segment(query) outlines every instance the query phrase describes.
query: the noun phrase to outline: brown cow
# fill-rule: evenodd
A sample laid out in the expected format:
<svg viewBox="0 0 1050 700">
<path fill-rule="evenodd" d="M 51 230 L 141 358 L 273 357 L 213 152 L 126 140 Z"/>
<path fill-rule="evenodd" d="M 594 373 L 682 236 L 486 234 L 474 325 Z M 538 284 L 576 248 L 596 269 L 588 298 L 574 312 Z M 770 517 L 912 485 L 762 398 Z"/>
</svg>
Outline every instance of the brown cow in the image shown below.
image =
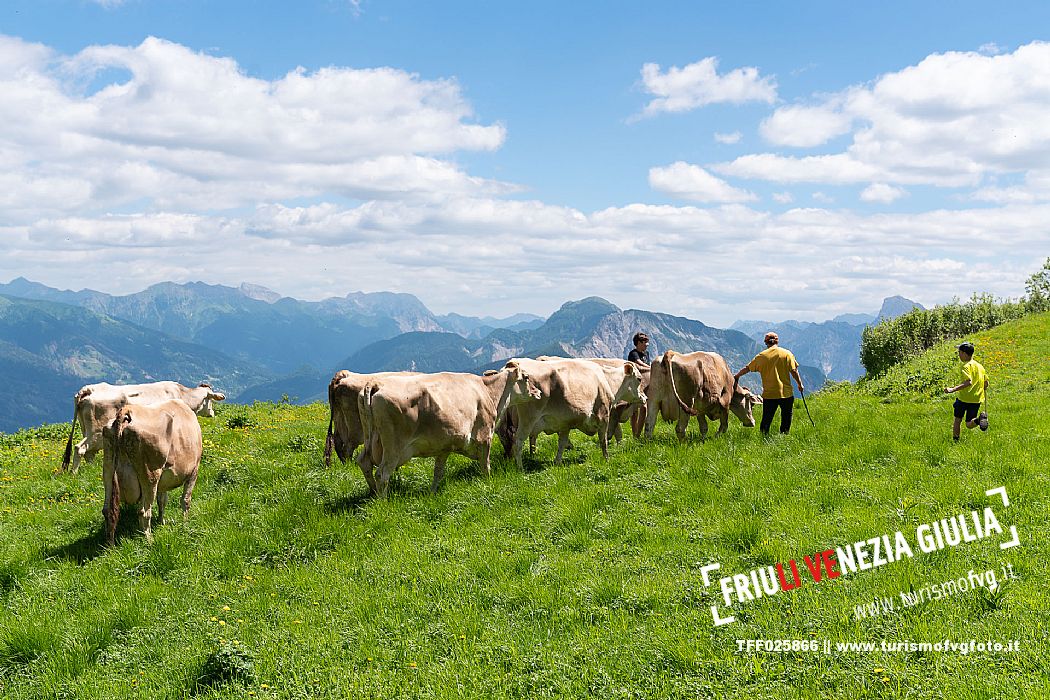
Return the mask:
<svg viewBox="0 0 1050 700">
<path fill-rule="evenodd" d="M 385 377 L 400 376 L 415 376 L 419 374 L 415 372 L 386 372 L 371 374 L 354 373 L 347 370 L 339 370 L 330 382 L 328 393 L 330 409 L 330 420 L 324 453 L 326 466 L 331 466 L 331 454 L 334 449 L 341 462 L 345 463 L 352 458 L 356 449 L 364 443 L 364 434 L 359 413 L 358 400 L 359 394 L 369 382 Z M 358 462 L 371 493 L 376 493 L 376 486 L 371 463 Z"/>
<path fill-rule="evenodd" d="M 174 399 L 149 405 L 126 405 L 119 409 L 112 423 L 103 429 L 105 445 L 103 464 L 103 476 L 106 492 L 103 513 L 106 521 L 108 542 L 113 545 L 122 503 L 139 505 L 139 523 L 148 540 L 152 540 L 151 523 L 153 501 L 158 504 L 158 523 L 162 523 L 169 490 L 183 485 L 182 506 L 184 519 L 188 511 L 202 456 L 202 433 L 196 416 L 184 401 Z"/>
<path fill-rule="evenodd" d="M 388 376 L 374 379 L 359 393 L 359 411 L 366 442 L 358 458 L 363 471 L 375 469 L 376 493 L 385 495 L 393 472 L 414 457 L 435 457 L 432 488 L 435 492 L 442 479 L 448 455 L 455 453 L 478 459 L 485 474 L 490 474 L 490 448 L 495 425 L 510 405 L 520 406 L 539 400 L 540 394 L 527 372 L 512 362 L 502 370 L 481 376 L 449 372 L 408 376 Z"/>
<path fill-rule="evenodd" d="M 210 417 L 215 416 L 212 402 L 225 400 L 225 394 L 213 392 L 210 384 L 203 382 L 196 388 L 188 388 L 172 380 L 133 385 L 114 385 L 106 383 L 87 385 L 81 388 L 74 397 L 74 415 L 62 463 L 63 470 L 69 470 L 72 455 L 72 472 L 77 473 L 81 460 L 91 461 L 103 445 L 102 434 L 103 428 L 111 423 L 121 407 L 127 404 L 146 405 L 170 399 L 180 399 L 199 415 Z M 78 421 L 84 438 L 73 448 L 72 441 Z"/>
<path fill-rule="evenodd" d="M 544 361 L 561 360 L 574 360 L 595 363 L 602 367 L 614 395 L 614 400 L 610 412 L 609 437 L 614 439 L 618 443 L 623 440 L 621 424 L 631 420 L 635 438 L 639 437 L 645 420 L 646 410 L 646 395 L 648 388 L 650 370 L 624 360 L 612 358 L 570 358 L 555 356 L 538 356 L 538 360 Z M 639 380 L 638 392 L 631 391 L 632 376 L 637 373 Z M 571 441 L 568 446 L 571 450 Z"/>
<path fill-rule="evenodd" d="M 658 415 L 669 421 L 677 421 L 676 429 L 679 439 L 684 440 L 690 416 L 697 416 L 702 441 L 707 437 L 707 419 L 720 420 L 719 435 L 727 431 L 729 411 L 734 413 L 746 427 L 753 427 L 755 423 L 752 412 L 753 405 L 762 403 L 762 399 L 734 381 L 734 377 L 723 357 L 717 353 L 699 352 L 684 354 L 667 351 L 662 358 L 651 366 L 646 427 L 646 436 L 651 438 Z"/>
<path fill-rule="evenodd" d="M 530 449 L 534 450 L 535 439 L 540 433 L 557 434 L 559 438 L 556 462 L 560 464 L 564 450 L 569 444 L 569 434 L 572 429 L 577 429 L 589 435 L 597 435 L 602 454 L 608 459 L 608 437 L 612 407 L 621 401 L 634 402 L 642 401 L 639 389 L 641 377 L 634 363 L 619 361 L 619 369 L 612 373 L 618 378 L 611 387 L 606 375 L 606 368 L 596 363 L 584 360 L 564 359 L 537 360 L 518 358 L 510 361 L 518 364 L 527 370 L 544 396 L 540 401 L 516 407 L 508 422 L 512 427 L 511 450 L 519 467 L 522 468 L 522 449 L 526 435 L 530 442 Z"/>
</svg>

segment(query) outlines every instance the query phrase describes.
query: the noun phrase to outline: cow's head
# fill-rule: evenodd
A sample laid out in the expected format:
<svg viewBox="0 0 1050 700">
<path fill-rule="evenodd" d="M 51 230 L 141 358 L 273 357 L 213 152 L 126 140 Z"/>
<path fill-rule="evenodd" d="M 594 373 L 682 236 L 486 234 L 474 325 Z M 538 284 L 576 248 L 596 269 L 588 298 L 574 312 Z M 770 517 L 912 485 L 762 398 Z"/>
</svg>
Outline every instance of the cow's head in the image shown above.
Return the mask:
<svg viewBox="0 0 1050 700">
<path fill-rule="evenodd" d="M 741 421 L 745 427 L 755 427 L 755 422 L 752 411 L 753 406 L 759 404 L 763 403 L 762 397 L 753 393 L 749 389 L 738 384 L 734 389 L 730 405 L 730 409 Z"/>
<path fill-rule="evenodd" d="M 197 415 L 211 418 L 215 416 L 213 401 L 222 401 L 226 398 L 224 394 L 213 391 L 211 385 L 206 382 L 201 382 L 198 389 L 201 393 L 202 399 L 198 407 L 191 406 Z"/>
<path fill-rule="evenodd" d="M 646 396 L 642 389 L 642 383 L 643 377 L 641 372 L 637 366 L 632 362 L 625 362 L 623 368 L 623 375 L 622 380 L 619 385 L 613 398 L 613 405 L 623 402 L 630 404 L 640 404 L 645 405 L 646 401 Z"/>
<path fill-rule="evenodd" d="M 514 404 L 523 403 L 532 400 L 538 400 L 542 398 L 542 393 L 534 382 L 530 377 L 517 363 L 509 362 L 502 370 L 509 373 L 509 377 L 508 382 L 510 386 L 509 393 L 509 403 Z"/>
</svg>

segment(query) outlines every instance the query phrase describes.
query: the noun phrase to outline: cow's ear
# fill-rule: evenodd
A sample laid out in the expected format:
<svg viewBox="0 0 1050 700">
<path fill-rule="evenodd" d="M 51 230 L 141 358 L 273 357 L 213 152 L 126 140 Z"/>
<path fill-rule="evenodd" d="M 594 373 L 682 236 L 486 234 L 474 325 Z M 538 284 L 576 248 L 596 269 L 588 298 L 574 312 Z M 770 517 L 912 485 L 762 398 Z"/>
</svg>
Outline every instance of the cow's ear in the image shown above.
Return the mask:
<svg viewBox="0 0 1050 700">
<path fill-rule="evenodd" d="M 483 376 L 492 376 L 498 374 L 499 372 L 498 370 L 490 369 L 484 371 Z"/>
<path fill-rule="evenodd" d="M 750 395 L 753 402 L 753 403 L 758 404 L 763 404 L 763 398 L 759 395 L 752 393 Z"/>
<path fill-rule="evenodd" d="M 504 368 L 507 369 L 516 369 L 520 366 L 519 365 L 516 361 L 512 360 L 510 360 L 505 364 Z"/>
<path fill-rule="evenodd" d="M 207 398 L 211 400 L 217 401 L 221 401 L 225 400 L 226 396 L 221 393 L 215 393 L 209 392 Z"/>
<path fill-rule="evenodd" d="M 638 370 L 636 366 L 633 362 L 626 362 L 624 365 L 624 374 L 628 376 L 640 376 Z"/>
</svg>

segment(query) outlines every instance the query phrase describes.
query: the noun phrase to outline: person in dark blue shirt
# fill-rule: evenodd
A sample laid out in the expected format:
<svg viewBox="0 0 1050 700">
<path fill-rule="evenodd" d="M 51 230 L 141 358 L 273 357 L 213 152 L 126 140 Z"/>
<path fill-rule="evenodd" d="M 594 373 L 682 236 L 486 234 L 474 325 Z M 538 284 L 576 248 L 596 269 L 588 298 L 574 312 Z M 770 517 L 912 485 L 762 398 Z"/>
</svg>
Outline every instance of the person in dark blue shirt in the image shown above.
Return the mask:
<svg viewBox="0 0 1050 700">
<path fill-rule="evenodd" d="M 628 355 L 627 359 L 644 368 L 648 369 L 652 363 L 648 352 L 649 338 L 644 332 L 639 332 L 634 335 L 633 340 L 635 347 Z"/>
</svg>

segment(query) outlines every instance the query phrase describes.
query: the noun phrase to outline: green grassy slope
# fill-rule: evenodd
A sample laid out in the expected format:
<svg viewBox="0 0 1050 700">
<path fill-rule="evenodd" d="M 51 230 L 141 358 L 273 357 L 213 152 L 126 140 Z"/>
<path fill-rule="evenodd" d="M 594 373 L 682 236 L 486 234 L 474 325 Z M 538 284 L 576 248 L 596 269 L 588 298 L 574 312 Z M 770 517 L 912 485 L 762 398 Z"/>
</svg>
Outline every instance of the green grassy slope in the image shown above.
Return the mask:
<svg viewBox="0 0 1050 700">
<path fill-rule="evenodd" d="M 453 458 L 441 493 L 429 495 L 430 460 L 408 464 L 388 501 L 369 501 L 357 467 L 321 465 L 326 406 L 227 406 L 205 426 L 205 460 L 189 520 L 157 527 L 152 547 L 127 526 L 114 549 L 102 548 L 99 463 L 73 477 L 53 472 L 60 459 L 64 425 L 4 437 L 0 465 L 0 697 L 371 697 L 490 697 L 715 698 L 872 697 L 1006 698 L 1050 696 L 1047 581 L 1050 447 L 1045 406 L 1050 397 L 1050 314 L 1015 322 L 976 336 L 992 385 L 992 430 L 950 442 L 950 400 L 864 388 L 810 397 L 815 429 L 799 403 L 792 435 L 766 441 L 734 420 L 726 436 L 679 446 L 665 424 L 652 443 L 625 442 L 604 462 L 593 441 L 577 434 L 568 464 L 553 466 L 554 439 L 546 438 L 524 472 L 498 460 L 488 479 L 467 459 Z M 714 628 L 710 608 L 719 598 L 703 585 L 701 567 L 715 561 L 731 574 L 820 551 L 989 505 L 985 490 L 1003 485 L 1012 505 L 995 513 L 1019 530 L 1022 546 L 1002 552 L 996 540 L 984 540 L 777 595 L 741 608 L 735 624 Z M 822 642 L 939 641 L 1022 641 L 1020 653 L 741 653 L 736 639 L 810 639 Z M 1010 563 L 1019 576 L 998 595 L 965 594 L 872 618 L 857 619 L 855 605 Z M 950 380 L 920 357 L 904 376 L 928 373 L 931 387 Z"/>
</svg>

